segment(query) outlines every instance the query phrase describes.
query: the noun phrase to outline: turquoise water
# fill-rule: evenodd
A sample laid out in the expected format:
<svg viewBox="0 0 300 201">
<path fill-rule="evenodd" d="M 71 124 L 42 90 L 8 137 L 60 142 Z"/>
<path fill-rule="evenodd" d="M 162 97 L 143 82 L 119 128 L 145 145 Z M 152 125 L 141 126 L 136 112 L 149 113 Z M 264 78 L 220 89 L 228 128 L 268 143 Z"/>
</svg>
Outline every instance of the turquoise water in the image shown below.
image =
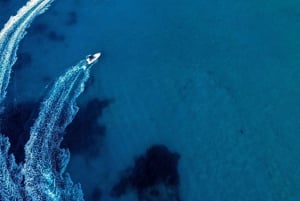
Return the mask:
<svg viewBox="0 0 300 201">
<path fill-rule="evenodd" d="M 23 57 L 22 61 L 14 71 L 9 96 L 14 105 L 28 101 L 38 102 L 51 82 L 68 67 L 87 54 L 101 51 L 103 55 L 92 71 L 93 78 L 85 93 L 81 97 L 80 103 L 83 109 L 92 99 L 110 100 L 109 104 L 102 107 L 97 104 L 95 110 L 102 110 L 91 124 L 87 114 L 81 116 L 82 121 L 77 122 L 88 142 L 82 145 L 79 139 L 71 140 L 71 144 L 74 148 L 69 169 L 73 179 L 82 184 L 87 200 L 97 201 L 97 191 L 101 200 L 139 200 L 133 190 L 117 198 L 109 196 L 110 189 L 118 180 L 120 172 L 134 164 L 134 159 L 143 154 L 150 145 L 157 144 L 165 144 L 171 150 L 180 154 L 178 165 L 180 181 L 179 192 L 182 201 L 270 200 L 287 201 L 299 200 L 300 196 L 299 170 L 300 164 L 300 121 L 300 93 L 299 89 L 300 77 L 299 47 L 300 19 L 299 1 L 251 1 L 251 2 L 207 0 L 165 1 L 122 1 L 94 0 L 86 2 L 82 0 L 55 1 L 48 11 L 35 21 L 23 41 L 19 50 Z M 0 20 L 1 24 L 25 2 L 0 1 Z M 83 132 L 96 124 L 104 126 L 105 131 L 94 129 L 87 133 Z M 89 146 L 93 151 L 80 150 L 82 146 Z M 68 133 L 69 138 L 72 139 L 72 133 Z"/>
</svg>

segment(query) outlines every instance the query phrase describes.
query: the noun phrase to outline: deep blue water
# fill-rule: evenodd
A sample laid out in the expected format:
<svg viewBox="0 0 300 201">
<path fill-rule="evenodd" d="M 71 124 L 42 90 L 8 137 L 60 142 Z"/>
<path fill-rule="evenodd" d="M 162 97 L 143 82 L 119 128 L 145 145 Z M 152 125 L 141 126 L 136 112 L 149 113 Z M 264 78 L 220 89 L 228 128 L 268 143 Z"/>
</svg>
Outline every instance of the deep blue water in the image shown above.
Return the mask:
<svg viewBox="0 0 300 201">
<path fill-rule="evenodd" d="M 18 54 L 19 60 L 14 69 L 8 96 L 7 131 L 15 135 L 22 132 L 22 139 L 16 142 L 24 141 L 36 113 L 37 106 L 48 87 L 64 70 L 88 54 L 101 51 L 102 57 L 92 70 L 92 76 L 84 93 L 79 100 L 80 113 L 67 130 L 64 146 L 69 147 L 72 153 L 69 171 L 73 179 L 82 184 L 87 200 L 146 200 L 147 193 L 143 192 L 148 183 L 163 192 L 162 187 L 153 185 L 153 180 L 171 178 L 166 184 L 176 196 L 172 200 L 170 195 L 161 200 L 204 201 L 225 201 L 234 200 L 253 201 L 262 200 L 295 201 L 300 199 L 300 137 L 300 89 L 300 56 L 300 10 L 298 1 L 259 1 L 243 2 L 234 0 L 224 1 L 215 0 L 157 1 L 144 1 L 130 0 L 124 1 L 92 0 L 87 2 L 82 0 L 56 0 L 49 10 L 35 20 L 21 44 Z M 0 5 L 0 24 L 4 23 L 25 1 L 1 0 Z M 147 158 L 147 150 L 157 144 L 168 147 L 169 152 L 162 148 L 160 154 Z M 118 196 L 110 196 L 111 191 L 120 181 L 124 181 L 123 192 Z M 22 150 L 19 143 L 14 149 L 22 159 Z M 142 175 L 146 175 L 147 181 L 141 180 Z M 128 174 L 121 173 L 126 169 L 130 169 Z M 170 161 L 164 164 L 157 161 Z M 162 192 L 158 197 L 164 197 Z"/>
</svg>

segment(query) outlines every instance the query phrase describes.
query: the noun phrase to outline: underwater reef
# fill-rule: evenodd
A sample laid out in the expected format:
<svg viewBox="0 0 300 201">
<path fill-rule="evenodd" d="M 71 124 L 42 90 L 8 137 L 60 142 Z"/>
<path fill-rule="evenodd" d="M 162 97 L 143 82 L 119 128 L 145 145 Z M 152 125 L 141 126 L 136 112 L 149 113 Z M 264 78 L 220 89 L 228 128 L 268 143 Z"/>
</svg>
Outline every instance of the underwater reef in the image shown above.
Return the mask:
<svg viewBox="0 0 300 201">
<path fill-rule="evenodd" d="M 130 190 L 136 192 L 139 201 L 181 201 L 179 193 L 179 188 L 180 182 L 179 175 L 177 167 L 180 156 L 177 152 L 172 152 L 164 145 L 152 145 L 146 152 L 146 153 L 138 157 L 135 161 L 134 166 L 126 169 L 121 176 L 117 184 L 114 185 L 111 191 L 111 195 L 114 197 L 119 197 L 125 194 Z"/>
<path fill-rule="evenodd" d="M 80 184 L 73 184 L 69 174 L 65 172 L 68 163 L 70 158 L 70 152 L 66 149 L 60 148 L 64 133 L 65 128 L 71 123 L 78 110 L 76 100 L 80 94 L 84 91 L 85 85 L 89 77 L 91 67 L 95 64 L 101 54 L 98 53 L 88 56 L 70 68 L 56 80 L 53 86 L 41 104 L 38 115 L 30 129 L 30 135 L 25 147 L 24 163 L 17 163 L 14 155 L 9 153 L 10 145 L 9 139 L 1 129 L 0 140 L 0 201 L 84 201 L 83 194 Z M 3 102 L 6 97 L 8 84 L 9 84 L 12 67 L 16 62 L 19 43 L 26 33 L 26 29 L 28 28 L 35 17 L 46 11 L 54 0 L 30 0 L 21 8 L 20 8 L 16 15 L 11 17 L 0 32 L 0 96 L 1 112 L 3 113 L 5 109 Z"/>
</svg>

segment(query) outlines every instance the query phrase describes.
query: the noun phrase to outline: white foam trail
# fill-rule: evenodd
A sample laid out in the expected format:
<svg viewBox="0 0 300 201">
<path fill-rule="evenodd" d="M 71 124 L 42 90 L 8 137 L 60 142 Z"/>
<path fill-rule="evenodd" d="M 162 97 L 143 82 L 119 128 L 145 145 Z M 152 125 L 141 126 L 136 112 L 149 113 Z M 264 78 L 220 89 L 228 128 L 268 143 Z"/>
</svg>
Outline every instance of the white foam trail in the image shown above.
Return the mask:
<svg viewBox="0 0 300 201">
<path fill-rule="evenodd" d="M 26 28 L 28 28 L 35 17 L 41 14 L 49 7 L 53 0 L 29 0 L 17 13 L 14 17 L 13 15 L 4 26 L 0 33 L 0 93 L 0 102 L 1 104 L 6 95 L 6 91 L 9 81 L 12 67 L 16 60 L 17 59 L 16 54 L 19 44 L 19 43 L 26 33 Z"/>
<path fill-rule="evenodd" d="M 31 129 L 30 138 L 25 147 L 25 163 L 22 171 L 25 177 L 25 189 L 28 197 L 33 201 L 46 200 L 69 201 L 83 201 L 83 195 L 79 185 L 74 185 L 69 177 L 65 173 L 65 168 L 68 163 L 70 155 L 68 151 L 59 147 L 63 137 L 63 133 L 65 128 L 73 119 L 78 110 L 76 103 L 76 99 L 84 90 L 84 86 L 89 77 L 90 67 L 94 64 L 100 56 L 99 52 L 93 55 L 89 55 L 86 59 L 82 60 L 76 65 L 72 67 L 62 76 L 57 80 L 42 104 L 38 117 Z"/>
<path fill-rule="evenodd" d="M 0 168 L 0 200 L 3 201 L 22 201 L 24 200 L 22 196 L 23 189 L 20 185 L 23 179 L 23 177 L 20 172 L 21 168 L 21 166 L 16 164 L 15 159 L 13 154 L 9 154 L 10 143 L 8 138 L 0 134 Z"/>
</svg>

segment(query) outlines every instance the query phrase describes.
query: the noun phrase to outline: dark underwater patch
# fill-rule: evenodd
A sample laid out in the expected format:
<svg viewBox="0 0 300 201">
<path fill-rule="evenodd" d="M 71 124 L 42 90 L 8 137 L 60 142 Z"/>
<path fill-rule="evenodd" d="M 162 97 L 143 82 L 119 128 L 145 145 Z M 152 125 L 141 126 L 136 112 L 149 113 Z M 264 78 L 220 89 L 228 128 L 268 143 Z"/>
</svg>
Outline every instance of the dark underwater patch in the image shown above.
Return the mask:
<svg viewBox="0 0 300 201">
<path fill-rule="evenodd" d="M 17 104 L 11 104 L 7 105 L 4 114 L 1 115 L 1 132 L 10 138 L 11 148 L 10 146 L 10 152 L 14 154 L 18 163 L 24 160 L 24 144 L 28 141 L 30 128 L 33 124 L 37 116 L 37 112 L 36 108 L 39 108 L 39 104 L 32 102 L 25 102 Z"/>
<path fill-rule="evenodd" d="M 0 0 L 0 3 L 8 3 L 12 0 Z"/>
<path fill-rule="evenodd" d="M 65 36 L 64 36 L 53 31 L 51 31 L 47 33 L 48 40 L 49 39 L 52 41 L 61 42 L 65 40 Z"/>
<path fill-rule="evenodd" d="M 92 193 L 91 197 L 91 201 L 100 201 L 102 193 L 100 189 L 99 188 L 95 188 Z"/>
<path fill-rule="evenodd" d="M 77 24 L 78 20 L 78 17 L 76 12 L 74 11 L 72 11 L 68 13 L 67 18 L 65 23 L 67 26 L 71 26 Z"/>
<path fill-rule="evenodd" d="M 117 184 L 112 188 L 111 193 L 112 197 L 119 197 L 123 195 L 130 190 L 134 190 L 137 194 L 139 201 L 158 201 L 162 200 L 167 201 L 180 201 L 179 190 L 180 181 L 179 180 L 179 174 L 177 168 L 180 156 L 177 152 L 172 153 L 165 145 L 153 145 L 147 150 L 145 154 L 137 158 L 133 167 L 127 169 L 123 172 L 121 177 Z"/>
<path fill-rule="evenodd" d="M 45 34 L 48 29 L 48 28 L 47 24 L 43 23 L 33 23 L 30 29 L 30 32 L 33 34 Z"/>
<path fill-rule="evenodd" d="M 104 125 L 99 125 L 98 120 L 102 113 L 105 108 L 108 107 L 112 100 L 105 100 L 93 99 L 84 106 L 81 106 L 79 111 L 75 117 L 73 121 L 66 129 L 67 134 L 63 142 L 62 141 L 62 146 L 70 149 L 72 153 L 84 154 L 88 154 L 90 156 L 96 155 L 99 153 L 100 149 L 99 145 L 105 136 L 106 129 Z"/>
<path fill-rule="evenodd" d="M 14 68 L 19 70 L 20 69 L 24 68 L 25 66 L 29 66 L 32 62 L 32 57 L 30 53 L 26 52 L 21 52 L 18 54 L 18 58 L 14 66 Z"/>
<path fill-rule="evenodd" d="M 45 36 L 50 40 L 56 42 L 60 42 L 65 41 L 65 36 L 54 31 L 49 29 L 48 25 L 45 23 L 36 23 L 38 24 L 33 24 L 29 31 L 33 34 Z"/>
<path fill-rule="evenodd" d="M 98 154 L 99 150 L 99 144 L 105 135 L 105 126 L 98 123 L 97 120 L 101 115 L 104 109 L 109 105 L 110 101 L 108 100 L 103 100 L 93 99 L 84 106 L 80 106 L 80 110 L 71 124 L 67 127 L 62 146 L 69 148 L 72 153 L 85 154 L 92 156 Z M 17 161 L 20 162 L 24 160 L 24 146 L 29 138 L 30 129 L 38 115 L 40 105 L 34 102 L 23 102 L 16 104 L 8 104 L 5 109 L 4 113 L 0 116 L 2 120 L 1 123 L 1 132 L 10 138 L 11 147 L 10 152 L 14 153 Z"/>
</svg>

